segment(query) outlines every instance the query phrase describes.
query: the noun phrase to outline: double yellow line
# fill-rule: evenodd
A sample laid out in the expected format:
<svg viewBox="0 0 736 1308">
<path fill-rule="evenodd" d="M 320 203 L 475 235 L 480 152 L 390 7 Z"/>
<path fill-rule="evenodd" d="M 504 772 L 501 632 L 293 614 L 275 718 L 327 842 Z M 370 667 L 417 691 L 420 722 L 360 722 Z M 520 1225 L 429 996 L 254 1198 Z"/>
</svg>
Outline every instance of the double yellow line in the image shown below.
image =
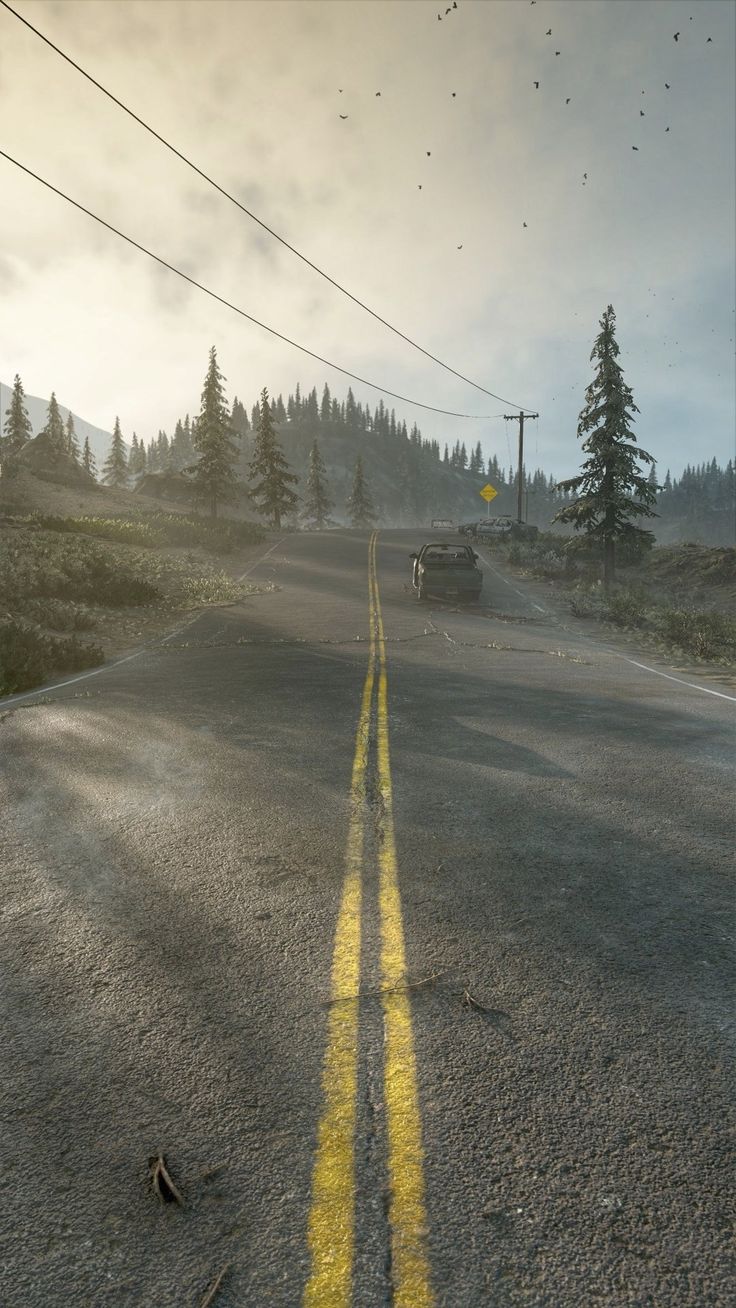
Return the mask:
<svg viewBox="0 0 736 1308">
<path fill-rule="evenodd" d="M 370 639 L 368 667 L 361 700 L 351 784 L 351 808 L 346 855 L 346 869 L 334 943 L 328 1040 L 323 1071 L 324 1107 L 319 1125 L 308 1230 L 312 1269 L 304 1293 L 304 1308 L 351 1308 L 355 1234 L 355 1144 L 358 1064 L 362 886 L 367 808 L 366 779 L 370 755 L 372 719 L 375 699 L 378 788 L 381 800 L 378 817 L 379 902 L 381 941 L 381 994 L 385 1029 L 384 1074 L 390 1195 L 389 1214 L 394 1308 L 431 1308 L 434 1304 L 426 1247 L 426 1222 L 419 1104 L 396 855 L 389 746 L 386 653 L 376 569 L 376 532 L 369 541 L 369 605 Z"/>
</svg>

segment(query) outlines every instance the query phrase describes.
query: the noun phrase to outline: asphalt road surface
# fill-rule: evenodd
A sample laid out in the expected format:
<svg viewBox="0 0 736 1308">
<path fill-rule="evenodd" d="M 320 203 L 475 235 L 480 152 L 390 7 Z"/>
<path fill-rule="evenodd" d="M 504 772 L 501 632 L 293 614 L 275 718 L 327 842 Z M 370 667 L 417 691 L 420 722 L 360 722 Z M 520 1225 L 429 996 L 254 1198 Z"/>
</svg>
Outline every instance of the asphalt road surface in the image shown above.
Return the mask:
<svg viewBox="0 0 736 1308">
<path fill-rule="evenodd" d="M 287 536 L 250 573 L 277 589 L 205 614 L 157 648 L 46 693 L 0 704 L 2 763 L 2 1078 L 0 1082 L 0 1303 L 3 1308 L 199 1308 L 251 1308 L 475 1308 L 707 1308 L 734 1303 L 734 1002 L 733 792 L 736 693 L 724 682 L 702 680 L 554 620 L 540 590 L 486 569 L 483 603 L 463 609 L 415 600 L 407 554 L 424 540 L 420 532 L 342 533 Z M 158 1201 L 148 1167 L 161 1151 L 185 1205 Z"/>
</svg>

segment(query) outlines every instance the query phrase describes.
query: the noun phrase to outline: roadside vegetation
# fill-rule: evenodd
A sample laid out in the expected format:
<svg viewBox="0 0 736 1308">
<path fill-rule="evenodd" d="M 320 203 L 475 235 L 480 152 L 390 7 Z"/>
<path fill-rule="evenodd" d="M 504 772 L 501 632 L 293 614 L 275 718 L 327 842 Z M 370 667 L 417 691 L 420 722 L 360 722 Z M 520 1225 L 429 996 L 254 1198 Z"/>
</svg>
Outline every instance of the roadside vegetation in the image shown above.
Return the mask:
<svg viewBox="0 0 736 1308">
<path fill-rule="evenodd" d="M 256 523 L 222 518 L 215 519 L 161 512 L 129 516 L 118 515 L 107 517 L 94 516 L 64 517 L 34 513 L 20 520 L 30 525 L 56 532 L 81 534 L 132 545 L 151 548 L 166 546 L 199 546 L 209 552 L 220 555 L 229 554 L 244 545 L 260 543 L 265 537 L 264 531 Z"/>
<path fill-rule="evenodd" d="M 238 544 L 257 542 L 261 532 L 251 524 L 216 522 L 217 535 L 208 536 L 209 523 L 175 522 L 176 515 L 149 515 L 159 521 L 84 518 L 46 518 L 6 519 L 0 541 L 0 695 L 32 688 L 52 676 L 100 664 L 106 655 L 102 644 L 79 636 L 95 630 L 103 641 L 111 619 L 124 610 L 136 615 L 141 627 L 147 613 L 159 616 L 208 605 L 234 602 L 251 589 L 189 552 L 183 555 L 161 550 L 174 539 L 186 545 L 195 542 L 219 553 Z"/>
<path fill-rule="evenodd" d="M 525 574 L 556 583 L 568 591 L 570 610 L 575 616 L 611 624 L 621 630 L 636 631 L 656 645 L 708 661 L 736 665 L 736 548 L 702 546 L 691 542 L 659 549 L 647 547 L 619 558 L 619 581 L 606 590 L 600 579 L 602 560 L 590 543 L 547 533 L 530 542 L 496 545 L 497 550 Z"/>
</svg>

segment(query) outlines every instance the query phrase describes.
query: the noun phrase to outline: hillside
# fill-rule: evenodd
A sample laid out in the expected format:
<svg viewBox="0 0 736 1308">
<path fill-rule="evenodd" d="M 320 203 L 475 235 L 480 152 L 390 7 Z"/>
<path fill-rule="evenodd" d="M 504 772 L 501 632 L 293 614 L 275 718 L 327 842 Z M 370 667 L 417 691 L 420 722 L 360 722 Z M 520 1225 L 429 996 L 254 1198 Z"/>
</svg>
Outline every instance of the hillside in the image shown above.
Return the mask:
<svg viewBox="0 0 736 1308">
<path fill-rule="evenodd" d="M 72 410 L 74 424 L 80 447 L 84 445 L 85 437 L 89 439 L 90 447 L 100 468 L 104 462 L 109 452 L 112 437 L 110 432 L 99 428 L 88 422 Z M 31 423 L 34 436 L 40 432 L 46 423 L 49 399 L 25 394 L 24 403 Z M 0 380 L 0 421 L 4 421 L 6 411 L 10 403 L 12 388 L 7 382 Z M 59 402 L 59 408 L 62 418 L 66 422 L 70 409 Z"/>
</svg>

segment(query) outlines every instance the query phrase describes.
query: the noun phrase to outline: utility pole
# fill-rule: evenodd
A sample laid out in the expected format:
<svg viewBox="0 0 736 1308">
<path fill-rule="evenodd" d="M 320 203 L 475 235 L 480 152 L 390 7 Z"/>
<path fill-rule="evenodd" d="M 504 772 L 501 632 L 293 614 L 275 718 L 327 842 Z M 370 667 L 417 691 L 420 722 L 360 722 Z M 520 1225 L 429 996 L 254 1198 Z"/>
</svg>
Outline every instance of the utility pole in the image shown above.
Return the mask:
<svg viewBox="0 0 736 1308">
<path fill-rule="evenodd" d="M 518 479 L 517 494 L 517 522 L 523 523 L 522 510 L 522 481 L 523 459 L 523 442 L 524 422 L 525 418 L 534 419 L 538 419 L 539 415 L 537 413 L 531 414 L 520 411 L 518 415 L 503 415 L 506 420 L 519 421 Z"/>
</svg>

